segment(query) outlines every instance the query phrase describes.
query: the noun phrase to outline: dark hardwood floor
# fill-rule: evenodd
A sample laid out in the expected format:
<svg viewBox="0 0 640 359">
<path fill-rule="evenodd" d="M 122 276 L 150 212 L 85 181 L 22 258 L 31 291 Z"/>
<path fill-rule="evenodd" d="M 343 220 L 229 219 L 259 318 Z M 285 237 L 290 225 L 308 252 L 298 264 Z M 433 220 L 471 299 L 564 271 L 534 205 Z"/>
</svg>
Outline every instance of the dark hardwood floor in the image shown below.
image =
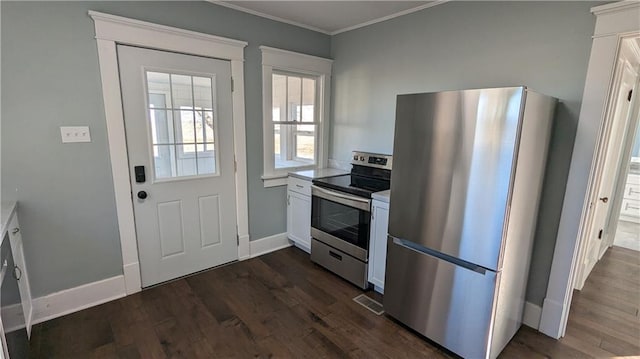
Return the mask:
<svg viewBox="0 0 640 359">
<path fill-rule="evenodd" d="M 31 358 L 165 358 L 172 357 L 195 358 L 231 357 L 326 358 L 345 357 L 368 358 L 449 358 L 448 354 L 384 315 L 378 316 L 352 301 L 361 291 L 310 262 L 308 255 L 294 248 L 287 248 L 264 256 L 218 268 L 156 287 L 127 297 L 34 326 L 31 341 Z M 638 310 L 640 261 L 636 252 L 614 249 L 597 266 L 582 293 L 575 294 L 566 337 L 558 342 L 526 327 L 522 328 L 500 356 L 506 358 L 559 358 L 610 357 L 614 355 L 640 355 L 640 343 Z M 380 297 L 370 291 L 371 296 L 380 301 Z"/>
</svg>

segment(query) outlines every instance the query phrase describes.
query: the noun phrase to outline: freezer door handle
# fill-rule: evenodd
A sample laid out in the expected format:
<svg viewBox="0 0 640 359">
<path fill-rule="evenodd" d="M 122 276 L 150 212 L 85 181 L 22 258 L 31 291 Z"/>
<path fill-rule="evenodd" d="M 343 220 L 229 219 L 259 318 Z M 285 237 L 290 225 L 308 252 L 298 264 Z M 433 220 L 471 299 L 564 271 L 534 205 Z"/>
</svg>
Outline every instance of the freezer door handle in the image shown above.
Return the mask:
<svg viewBox="0 0 640 359">
<path fill-rule="evenodd" d="M 445 254 L 419 245 L 413 242 L 391 236 L 388 237 L 392 239 L 393 243 L 397 245 L 419 253 L 425 255 L 429 255 L 445 261 L 449 262 L 453 264 L 478 273 L 484 275 L 488 269 L 483 267 Z"/>
</svg>

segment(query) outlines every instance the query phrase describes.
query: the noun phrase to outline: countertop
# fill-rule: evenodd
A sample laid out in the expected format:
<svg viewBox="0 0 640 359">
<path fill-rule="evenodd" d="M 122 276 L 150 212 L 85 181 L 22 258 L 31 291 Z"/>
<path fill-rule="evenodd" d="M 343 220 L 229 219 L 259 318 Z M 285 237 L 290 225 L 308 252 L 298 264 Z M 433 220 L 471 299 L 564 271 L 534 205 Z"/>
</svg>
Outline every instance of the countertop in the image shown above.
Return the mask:
<svg viewBox="0 0 640 359">
<path fill-rule="evenodd" d="M 15 212 L 17 206 L 15 201 L 10 201 L 4 202 L 4 200 L 1 204 L 0 222 L 1 228 L 1 232 L 0 243 L 7 232 L 9 223 Z"/>
<path fill-rule="evenodd" d="M 334 168 L 321 168 L 319 169 L 305 170 L 299 171 L 289 172 L 289 176 L 298 178 L 309 181 L 314 179 L 330 177 L 347 174 L 351 172 Z"/>
<path fill-rule="evenodd" d="M 378 192 L 372 194 L 372 198 L 375 200 L 378 200 L 387 203 L 389 203 L 390 197 L 390 190 L 387 190 Z"/>
</svg>

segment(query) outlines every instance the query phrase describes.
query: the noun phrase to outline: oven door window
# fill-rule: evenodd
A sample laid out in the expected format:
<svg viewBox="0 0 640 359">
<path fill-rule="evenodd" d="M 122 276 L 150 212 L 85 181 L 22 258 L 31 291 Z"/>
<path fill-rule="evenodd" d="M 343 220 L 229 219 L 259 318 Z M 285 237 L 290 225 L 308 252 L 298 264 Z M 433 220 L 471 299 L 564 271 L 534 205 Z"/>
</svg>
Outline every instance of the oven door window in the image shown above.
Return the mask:
<svg viewBox="0 0 640 359">
<path fill-rule="evenodd" d="M 370 213 L 362 210 L 341 204 L 322 198 L 316 196 L 312 196 L 312 227 L 359 247 L 368 250 L 369 244 L 370 218 Z"/>
</svg>

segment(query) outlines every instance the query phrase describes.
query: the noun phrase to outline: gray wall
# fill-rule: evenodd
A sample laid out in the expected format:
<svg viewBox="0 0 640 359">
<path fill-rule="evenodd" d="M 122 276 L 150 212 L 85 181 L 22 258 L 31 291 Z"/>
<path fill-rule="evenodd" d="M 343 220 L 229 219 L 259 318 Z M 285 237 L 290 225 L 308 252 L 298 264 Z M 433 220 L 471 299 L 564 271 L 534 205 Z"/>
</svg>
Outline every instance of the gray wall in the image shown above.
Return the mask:
<svg viewBox="0 0 640 359">
<path fill-rule="evenodd" d="M 262 129 L 260 44 L 325 57 L 330 55 L 330 37 L 325 35 L 203 2 L 11 2 L 1 1 L 2 138 L 2 200 L 19 200 L 19 212 L 34 297 L 122 274 L 122 266 L 99 71 L 93 21 L 86 15 L 89 9 L 246 41 L 250 44 L 245 50 L 245 73 L 250 232 L 251 238 L 256 239 L 286 231 L 285 191 L 284 187 L 264 189 L 260 176 L 262 172 Z M 59 128 L 63 125 L 90 125 L 92 142 L 85 144 L 61 144 Z"/>
<path fill-rule="evenodd" d="M 527 300 L 541 306 L 546 290 L 578 118 L 595 21 L 589 10 L 597 2 L 460 2 L 456 1 L 332 37 L 332 55 L 334 59 L 332 123 L 330 158 L 340 161 L 348 161 L 350 151 L 355 149 L 387 153 L 392 153 L 396 94 L 454 89 L 526 85 L 540 92 L 556 97 L 560 100 L 554 125 L 528 287 Z"/>
</svg>

